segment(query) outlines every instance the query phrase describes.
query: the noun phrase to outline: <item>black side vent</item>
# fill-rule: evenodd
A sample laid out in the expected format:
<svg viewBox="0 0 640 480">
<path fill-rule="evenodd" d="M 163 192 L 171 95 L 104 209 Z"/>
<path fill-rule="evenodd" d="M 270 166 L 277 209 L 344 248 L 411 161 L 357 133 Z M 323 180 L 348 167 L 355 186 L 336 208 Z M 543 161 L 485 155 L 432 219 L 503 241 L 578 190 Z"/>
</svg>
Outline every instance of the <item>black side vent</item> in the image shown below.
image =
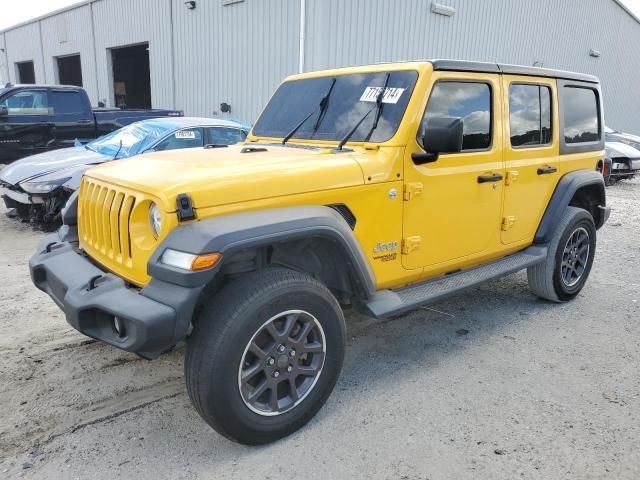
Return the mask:
<svg viewBox="0 0 640 480">
<path fill-rule="evenodd" d="M 339 213 L 344 219 L 352 230 L 354 230 L 356 223 L 356 218 L 349 208 L 343 204 L 333 204 L 331 205 L 326 205 Z"/>
</svg>

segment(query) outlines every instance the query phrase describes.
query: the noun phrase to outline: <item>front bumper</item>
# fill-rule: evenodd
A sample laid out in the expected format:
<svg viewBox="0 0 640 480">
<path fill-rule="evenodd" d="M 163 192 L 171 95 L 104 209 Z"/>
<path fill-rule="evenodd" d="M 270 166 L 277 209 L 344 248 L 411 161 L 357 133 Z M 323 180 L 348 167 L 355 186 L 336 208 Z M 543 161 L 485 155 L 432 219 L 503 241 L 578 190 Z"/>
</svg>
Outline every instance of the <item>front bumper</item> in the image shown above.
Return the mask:
<svg viewBox="0 0 640 480">
<path fill-rule="evenodd" d="M 7 208 L 13 208 L 15 204 L 32 205 L 42 205 L 44 202 L 44 198 L 36 195 L 31 195 L 27 193 L 21 192 L 4 187 L 0 187 L 0 195 L 4 200 Z"/>
<path fill-rule="evenodd" d="M 611 174 L 614 176 L 623 176 L 634 175 L 640 171 L 640 159 L 619 159 L 616 158 L 612 159 Z"/>
<path fill-rule="evenodd" d="M 64 312 L 68 323 L 79 332 L 124 350 L 137 353 L 146 358 L 155 358 L 183 338 L 187 332 L 200 289 L 187 288 L 158 281 L 141 290 L 131 288 L 120 278 L 99 268 L 77 250 L 73 244 L 61 241 L 58 233 L 53 233 L 42 240 L 29 263 L 31 278 L 36 287 L 48 294 Z M 120 329 L 118 333 L 114 321 L 117 317 Z"/>
</svg>

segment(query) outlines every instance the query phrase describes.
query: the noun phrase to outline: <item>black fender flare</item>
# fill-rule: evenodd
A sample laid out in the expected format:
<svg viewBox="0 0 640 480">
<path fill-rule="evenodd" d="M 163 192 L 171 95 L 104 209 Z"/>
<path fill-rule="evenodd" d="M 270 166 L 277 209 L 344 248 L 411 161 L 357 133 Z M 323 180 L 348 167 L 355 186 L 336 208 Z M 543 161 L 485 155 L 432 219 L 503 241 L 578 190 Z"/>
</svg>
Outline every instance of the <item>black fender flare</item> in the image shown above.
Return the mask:
<svg viewBox="0 0 640 480">
<path fill-rule="evenodd" d="M 157 280 L 192 288 L 203 287 L 209 284 L 224 265 L 225 259 L 234 253 L 248 248 L 265 246 L 300 239 L 319 237 L 331 241 L 339 251 L 346 265 L 356 295 L 364 299 L 370 298 L 375 292 L 375 276 L 362 250 L 351 229 L 341 215 L 331 208 L 323 206 L 295 206 L 236 213 L 207 218 L 175 228 L 161 243 L 150 258 L 147 267 L 148 273 L 152 278 L 152 283 Z M 200 254 L 216 252 L 222 255 L 222 260 L 211 269 L 197 272 L 189 272 L 163 264 L 160 260 L 162 255 L 167 248 L 195 254 Z"/>
<path fill-rule="evenodd" d="M 594 216 L 594 220 L 598 229 L 607 221 L 609 209 L 606 205 L 605 183 L 602 175 L 599 171 L 583 170 L 566 173 L 559 181 L 551 198 L 536 232 L 534 239 L 534 243 L 543 244 L 549 242 L 553 233 L 555 227 L 560 220 L 567 206 L 569 206 L 577 191 L 585 187 L 591 187 L 597 190 L 597 206 L 601 214 Z"/>
</svg>

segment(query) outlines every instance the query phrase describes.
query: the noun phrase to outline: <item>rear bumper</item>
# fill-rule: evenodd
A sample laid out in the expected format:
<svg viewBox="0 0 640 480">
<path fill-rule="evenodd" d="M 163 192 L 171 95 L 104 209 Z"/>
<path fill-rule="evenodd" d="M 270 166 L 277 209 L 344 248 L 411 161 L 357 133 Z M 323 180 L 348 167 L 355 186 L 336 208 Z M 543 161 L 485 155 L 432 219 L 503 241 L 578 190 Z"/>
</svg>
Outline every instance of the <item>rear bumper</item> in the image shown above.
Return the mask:
<svg viewBox="0 0 640 480">
<path fill-rule="evenodd" d="M 29 263 L 31 278 L 36 287 L 48 294 L 64 312 L 68 323 L 79 332 L 124 350 L 137 353 L 146 358 L 155 358 L 185 336 L 200 291 L 162 282 L 154 282 L 142 290 L 131 288 L 120 278 L 99 268 L 74 248 L 73 244 L 61 241 L 55 232 L 42 240 Z M 120 334 L 113 323 L 117 319 L 120 326 Z"/>
</svg>

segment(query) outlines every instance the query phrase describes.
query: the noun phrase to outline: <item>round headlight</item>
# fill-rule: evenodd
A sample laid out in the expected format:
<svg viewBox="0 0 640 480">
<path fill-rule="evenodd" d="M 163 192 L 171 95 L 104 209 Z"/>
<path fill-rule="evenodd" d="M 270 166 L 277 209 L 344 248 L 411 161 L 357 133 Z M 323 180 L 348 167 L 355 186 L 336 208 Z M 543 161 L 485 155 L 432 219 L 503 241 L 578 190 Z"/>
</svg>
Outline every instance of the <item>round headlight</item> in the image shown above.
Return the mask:
<svg viewBox="0 0 640 480">
<path fill-rule="evenodd" d="M 155 203 L 151 203 L 149 210 L 149 220 L 151 228 L 154 233 L 155 237 L 158 237 L 161 229 L 162 223 L 162 217 L 157 205 Z"/>
</svg>

